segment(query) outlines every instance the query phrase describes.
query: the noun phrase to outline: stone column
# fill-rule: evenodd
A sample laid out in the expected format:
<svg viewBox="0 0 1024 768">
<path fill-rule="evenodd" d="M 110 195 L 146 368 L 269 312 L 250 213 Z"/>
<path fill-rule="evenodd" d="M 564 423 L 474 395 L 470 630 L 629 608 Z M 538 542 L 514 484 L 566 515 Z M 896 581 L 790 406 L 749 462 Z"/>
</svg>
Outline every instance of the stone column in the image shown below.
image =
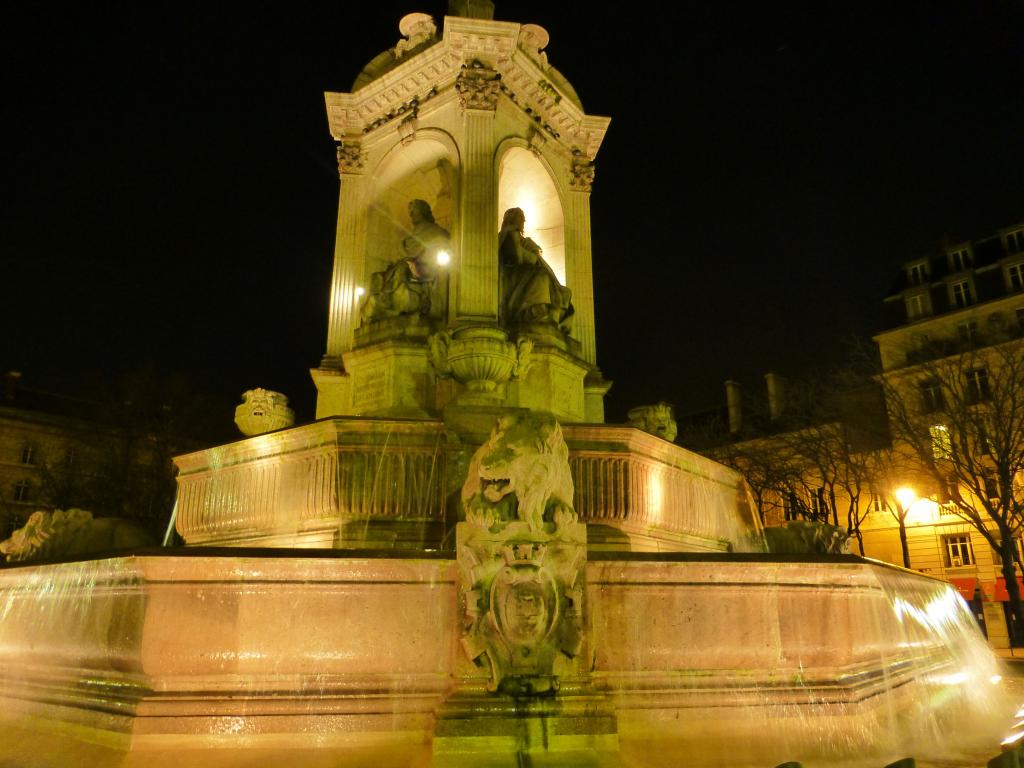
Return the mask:
<svg viewBox="0 0 1024 768">
<path fill-rule="evenodd" d="M 456 82 L 456 88 L 463 111 L 464 138 L 460 220 L 460 247 L 457 291 L 454 320 L 496 321 L 498 316 L 498 293 L 497 216 L 495 208 L 494 155 L 494 124 L 499 88 L 500 74 L 476 61 L 464 66 Z"/>
<path fill-rule="evenodd" d="M 596 348 L 591 234 L 590 197 L 594 176 L 594 163 L 582 155 L 574 155 L 569 176 L 570 191 L 567 197 L 566 222 L 567 281 L 572 291 L 575 311 L 573 334 L 580 342 L 583 359 L 592 365 L 596 365 Z"/>
<path fill-rule="evenodd" d="M 338 146 L 338 163 L 340 180 L 339 207 L 332 281 L 329 302 L 329 321 L 326 354 L 322 363 L 323 368 L 342 369 L 341 354 L 351 348 L 353 332 L 358 322 L 358 299 L 356 291 L 364 277 L 364 246 L 366 221 L 365 200 L 364 158 L 360 144 L 346 141 Z"/>
</svg>

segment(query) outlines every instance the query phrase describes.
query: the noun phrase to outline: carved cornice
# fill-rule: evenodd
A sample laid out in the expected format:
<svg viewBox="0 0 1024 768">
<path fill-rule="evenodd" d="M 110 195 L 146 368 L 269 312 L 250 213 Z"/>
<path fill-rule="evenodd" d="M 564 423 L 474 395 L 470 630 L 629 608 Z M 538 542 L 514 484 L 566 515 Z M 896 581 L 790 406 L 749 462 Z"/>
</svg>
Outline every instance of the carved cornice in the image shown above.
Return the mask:
<svg viewBox="0 0 1024 768">
<path fill-rule="evenodd" d="M 358 174 L 362 173 L 365 161 L 361 145 L 355 142 L 344 141 L 346 142 L 339 142 L 337 148 L 337 158 L 339 175 L 346 174 Z"/>
<path fill-rule="evenodd" d="M 549 139 L 554 137 L 566 152 L 577 147 L 588 159 L 596 156 L 610 122 L 608 118 L 586 115 L 573 100 L 559 90 L 556 81 L 534 47 L 540 47 L 537 42 L 522 46 L 520 24 L 448 17 L 441 41 L 407 58 L 397 67 L 352 93 L 326 93 L 326 102 L 331 133 L 339 142 L 347 137 L 364 135 L 391 122 L 404 120 L 411 114 L 423 121 L 425 102 L 435 96 L 446 97 L 450 88 L 456 92 L 465 108 L 491 110 L 496 99 L 495 86 L 520 108 Z M 479 60 L 483 66 L 474 70 L 465 63 Z M 437 104 L 449 103 L 443 98 L 438 98 Z"/>
<path fill-rule="evenodd" d="M 456 91 L 463 109 L 483 110 L 492 111 L 496 110 L 498 98 L 501 89 L 500 85 L 501 75 L 496 71 L 486 66 L 477 59 L 463 66 L 458 77 L 455 82 Z"/>
<path fill-rule="evenodd" d="M 387 121 L 408 114 L 414 100 L 418 102 L 417 108 L 453 81 L 463 60 L 453 55 L 443 43 L 428 48 L 424 51 L 411 57 L 390 72 L 352 93 L 327 92 L 325 96 L 330 133 L 338 142 L 349 136 L 365 133 Z"/>
<path fill-rule="evenodd" d="M 433 87 L 421 97 L 417 96 L 391 109 L 361 129 L 363 134 L 367 133 L 394 119 L 402 117 L 402 123 L 406 123 L 417 119 L 421 104 L 428 101 L 438 94 L 437 88 Z"/>
</svg>

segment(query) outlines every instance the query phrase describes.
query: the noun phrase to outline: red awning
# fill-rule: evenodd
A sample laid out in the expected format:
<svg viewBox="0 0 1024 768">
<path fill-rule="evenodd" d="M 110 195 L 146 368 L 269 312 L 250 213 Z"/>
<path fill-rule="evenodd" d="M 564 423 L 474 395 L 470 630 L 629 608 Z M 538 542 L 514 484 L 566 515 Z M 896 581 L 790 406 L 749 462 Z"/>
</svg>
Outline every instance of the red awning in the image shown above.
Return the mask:
<svg viewBox="0 0 1024 768">
<path fill-rule="evenodd" d="M 1002 602 L 1006 602 L 1009 601 L 1009 596 L 1006 587 L 1006 581 L 1002 576 L 996 579 L 994 600 Z M 1018 587 L 1021 595 L 1024 596 L 1024 577 L 1019 576 L 1017 577 Z"/>
<path fill-rule="evenodd" d="M 974 599 L 975 592 L 978 582 L 978 578 L 949 578 L 948 580 L 958 591 L 965 600 L 970 601 Z"/>
</svg>

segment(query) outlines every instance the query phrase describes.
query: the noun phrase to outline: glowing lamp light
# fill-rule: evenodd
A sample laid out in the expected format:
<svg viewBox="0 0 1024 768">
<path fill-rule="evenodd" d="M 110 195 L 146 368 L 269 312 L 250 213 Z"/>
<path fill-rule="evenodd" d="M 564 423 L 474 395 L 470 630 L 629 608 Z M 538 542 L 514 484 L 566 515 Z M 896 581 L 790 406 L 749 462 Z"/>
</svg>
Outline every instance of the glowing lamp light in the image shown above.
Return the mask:
<svg viewBox="0 0 1024 768">
<path fill-rule="evenodd" d="M 914 490 L 908 487 L 900 487 L 895 492 L 895 496 L 903 509 L 905 510 L 914 504 L 918 497 Z"/>
<path fill-rule="evenodd" d="M 445 250 L 437 251 L 436 260 L 437 264 L 442 267 L 446 266 L 450 263 L 451 257 L 449 253 Z"/>
<path fill-rule="evenodd" d="M 365 291 L 363 287 L 357 286 L 355 289 L 355 296 L 356 300 L 360 299 L 364 295 Z"/>
</svg>

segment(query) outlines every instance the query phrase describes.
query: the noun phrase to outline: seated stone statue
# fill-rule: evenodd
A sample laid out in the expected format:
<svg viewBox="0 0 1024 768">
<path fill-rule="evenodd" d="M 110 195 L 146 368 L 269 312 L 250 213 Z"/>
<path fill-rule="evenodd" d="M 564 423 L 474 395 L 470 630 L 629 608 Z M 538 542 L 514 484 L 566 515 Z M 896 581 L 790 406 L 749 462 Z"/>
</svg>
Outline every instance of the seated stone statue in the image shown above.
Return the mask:
<svg viewBox="0 0 1024 768">
<path fill-rule="evenodd" d="M 499 259 L 503 282 L 502 297 L 504 316 L 508 323 L 541 323 L 555 325 L 568 334 L 571 329 L 571 321 L 574 311 L 571 301 L 571 291 L 561 284 L 551 268 L 543 259 L 541 246 L 523 234 L 525 215 L 520 208 L 511 208 L 505 212 L 499 236 Z"/>
<path fill-rule="evenodd" d="M 449 249 L 450 236 L 448 231 L 436 224 L 429 203 L 417 198 L 409 203 L 409 212 L 412 228 L 410 234 L 402 240 L 403 255 L 384 270 L 373 274 L 369 292 L 360 310 L 362 323 L 399 315 L 426 315 L 443 311 L 443 297 L 435 295 L 439 274 L 438 253 Z"/>
</svg>

